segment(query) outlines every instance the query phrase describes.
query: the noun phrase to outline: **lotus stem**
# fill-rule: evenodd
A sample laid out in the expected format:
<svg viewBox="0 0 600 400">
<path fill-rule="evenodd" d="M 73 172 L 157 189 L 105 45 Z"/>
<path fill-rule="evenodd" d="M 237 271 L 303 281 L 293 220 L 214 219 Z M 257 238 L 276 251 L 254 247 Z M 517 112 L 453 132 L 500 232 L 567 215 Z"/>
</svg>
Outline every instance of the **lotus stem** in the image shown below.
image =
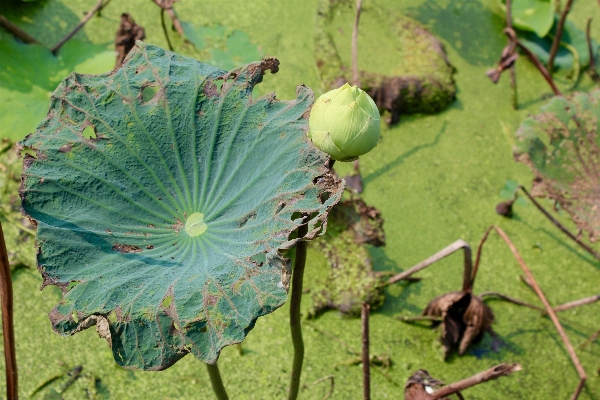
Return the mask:
<svg viewBox="0 0 600 400">
<path fill-rule="evenodd" d="M 356 5 L 356 11 L 354 24 L 352 36 L 352 55 L 351 53 L 352 61 L 352 85 L 359 86 L 359 81 L 358 60 L 357 62 L 358 54 L 357 46 L 358 36 L 358 31 L 360 15 L 362 7 L 362 0 L 357 0 Z"/>
<path fill-rule="evenodd" d="M 555 84 L 549 72 L 546 68 L 541 62 L 536 55 L 531 52 L 527 47 L 523 45 L 523 43 L 518 40 L 516 42 L 519 48 L 526 54 L 543 76 L 549 85 L 556 96 L 562 96 L 562 94 Z M 505 28 L 505 32 L 506 30 L 509 28 Z"/>
<path fill-rule="evenodd" d="M 207 364 L 206 365 L 207 369 L 210 379 L 213 390 L 218 400 L 228 400 L 229 398 L 225 388 L 218 368 L 217 363 L 213 364 Z"/>
<path fill-rule="evenodd" d="M 293 365 L 288 396 L 288 400 L 296 400 L 299 392 L 301 372 L 304 356 L 304 346 L 301 328 L 301 319 L 300 310 L 303 285 L 303 276 L 305 267 L 307 250 L 307 241 L 299 240 L 296 245 L 294 265 L 292 273 L 292 281 L 290 307 L 290 328 L 294 350 Z M 301 239 L 308 233 L 308 227 L 305 223 L 298 228 L 298 238 Z"/>
<path fill-rule="evenodd" d="M 161 8 L 161 13 L 160 15 L 162 27 L 170 52 L 171 51 L 175 50 L 174 49 L 169 38 L 165 22 L 164 14 L 165 10 Z"/>
<path fill-rule="evenodd" d="M 369 345 L 369 319 L 370 307 L 368 303 L 364 302 L 362 305 L 361 313 L 362 327 L 362 357 L 363 379 L 363 400 L 370 400 L 370 368 Z"/>
<path fill-rule="evenodd" d="M 39 43 L 39 41 L 33 37 L 3 16 L 0 14 L 0 28 L 2 28 L 13 35 L 16 39 L 17 38 L 25 43 L 30 44 Z"/>
<path fill-rule="evenodd" d="M 548 62 L 548 71 L 551 75 L 553 71 L 554 61 L 558 51 L 561 40 L 563 30 L 567 15 L 570 11 L 573 0 L 568 0 L 561 14 L 557 27 L 550 51 Z"/>
<path fill-rule="evenodd" d="M 57 43 L 51 48 L 51 52 L 56 55 L 59 49 L 79 31 L 92 17 L 95 13 L 105 7 L 111 0 L 107 0 L 104 5 L 104 0 L 99 0 L 97 3 L 85 16 L 72 30 Z"/>
<path fill-rule="evenodd" d="M 10 269 L 5 241 L 1 223 L 0 224 L 0 297 L 2 304 L 2 322 L 6 377 L 6 389 L 7 399 L 14 400 L 18 399 L 18 378 L 16 356 L 14 333 L 13 312 L 13 296 L 12 283 Z"/>
</svg>

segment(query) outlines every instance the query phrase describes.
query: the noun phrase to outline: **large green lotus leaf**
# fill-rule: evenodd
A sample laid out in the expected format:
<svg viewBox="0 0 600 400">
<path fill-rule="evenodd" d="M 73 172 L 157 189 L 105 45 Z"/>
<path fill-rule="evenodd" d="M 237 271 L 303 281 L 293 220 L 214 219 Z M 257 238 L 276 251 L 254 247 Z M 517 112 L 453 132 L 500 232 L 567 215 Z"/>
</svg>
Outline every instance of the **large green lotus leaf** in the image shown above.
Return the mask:
<svg viewBox="0 0 600 400">
<path fill-rule="evenodd" d="M 7 138 L 14 141 L 22 139 L 29 133 L 34 131 L 37 125 L 47 113 L 52 92 L 64 77 L 73 71 L 81 73 L 101 73 L 109 71 L 114 67 L 115 53 L 103 46 L 75 40 L 68 41 L 61 49 L 58 56 L 54 56 L 49 50 L 38 44 L 22 44 L 9 37 L 0 39 L 0 96 L 0 138 Z"/>
<path fill-rule="evenodd" d="M 576 27 L 571 21 L 567 20 L 565 23 L 563 33 L 561 37 L 562 44 L 559 48 L 554 63 L 555 67 L 568 70 L 574 68 L 575 61 L 578 59 L 579 66 L 583 67 L 589 64 L 589 52 L 585 33 Z M 558 20 L 556 20 L 549 35 L 542 38 L 531 32 L 518 32 L 519 36 L 522 43 L 540 59 L 542 63 L 546 64 L 548 63 L 550 51 Z M 592 51 L 596 57 L 598 50 L 598 43 L 592 40 Z"/>
<path fill-rule="evenodd" d="M 554 18 L 555 0 L 511 0 L 511 8 L 514 27 L 524 30 L 533 32 L 539 37 L 543 38 L 548 34 L 553 24 Z"/>
<path fill-rule="evenodd" d="M 308 224 L 307 240 L 324 231 L 328 211 L 340 198 L 344 184 L 328 175 L 328 157 L 307 140 L 307 117 L 314 98 L 311 90 L 299 85 L 295 101 L 278 101 L 273 94 L 256 100 L 251 97 L 252 90 L 275 60 L 252 63 L 229 73 L 139 41 L 120 70 L 98 76 L 71 74 L 54 92 L 48 117 L 20 145 L 37 156 L 25 155 L 22 189 L 22 208 L 37 223 L 38 265 L 46 285 L 58 285 L 64 292 L 63 299 L 49 315 L 55 331 L 69 336 L 96 323 L 99 333 L 110 342 L 116 363 L 130 369 L 163 370 L 191 351 L 200 360 L 214 364 L 222 347 L 242 341 L 260 316 L 270 313 L 286 301 L 290 267 L 278 253 L 298 241 L 289 236 L 302 223 Z M 302 214 L 309 215 L 303 223 Z"/>
<path fill-rule="evenodd" d="M 533 194 L 553 199 L 570 214 L 580 229 L 588 232 L 592 241 L 596 241 L 600 236 L 600 137 L 597 133 L 600 129 L 600 90 L 595 90 L 587 94 L 578 92 L 569 98 L 555 97 L 546 106 L 542 107 L 540 114 L 524 119 L 516 135 L 517 139 L 515 149 L 516 159 L 529 165 L 535 174 Z"/>
</svg>

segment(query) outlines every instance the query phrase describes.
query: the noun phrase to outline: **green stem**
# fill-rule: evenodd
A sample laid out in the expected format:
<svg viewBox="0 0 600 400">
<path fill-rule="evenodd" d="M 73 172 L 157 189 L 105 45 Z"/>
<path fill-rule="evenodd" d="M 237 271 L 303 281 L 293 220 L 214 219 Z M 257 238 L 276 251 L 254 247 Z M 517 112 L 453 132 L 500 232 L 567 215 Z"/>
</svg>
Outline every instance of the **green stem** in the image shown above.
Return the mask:
<svg viewBox="0 0 600 400">
<path fill-rule="evenodd" d="M 301 328 L 301 318 L 300 311 L 303 282 L 303 275 L 306 261 L 307 245 L 307 241 L 299 241 L 296 245 L 296 249 L 294 265 L 292 276 L 292 282 L 290 306 L 290 327 L 294 351 L 294 355 L 288 400 L 293 400 L 297 399 L 299 391 L 300 379 L 304 355 L 304 346 Z M 307 225 L 303 225 L 298 228 L 298 237 L 302 238 L 307 235 L 308 229 Z"/>
<path fill-rule="evenodd" d="M 220 374 L 217 364 L 206 364 L 207 369 L 211 382 L 212 387 L 217 399 L 220 400 L 227 400 L 229 399 Z"/>
</svg>

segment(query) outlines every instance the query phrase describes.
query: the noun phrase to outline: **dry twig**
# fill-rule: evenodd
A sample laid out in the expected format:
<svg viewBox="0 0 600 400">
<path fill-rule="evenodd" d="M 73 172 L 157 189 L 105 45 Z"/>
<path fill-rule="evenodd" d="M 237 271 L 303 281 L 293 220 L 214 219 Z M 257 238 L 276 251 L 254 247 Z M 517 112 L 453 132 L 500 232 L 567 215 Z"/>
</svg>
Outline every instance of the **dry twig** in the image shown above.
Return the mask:
<svg viewBox="0 0 600 400">
<path fill-rule="evenodd" d="M 555 58 L 557 54 L 559 48 L 566 19 L 567 15 L 570 11 L 573 0 L 568 0 L 561 14 L 560 18 L 558 22 L 556 32 L 552 44 L 550 51 L 548 62 L 548 70 L 550 74 L 552 74 L 554 63 Z"/>
<path fill-rule="evenodd" d="M 580 378 L 580 381 L 576 389 L 571 398 L 571 400 L 577 399 L 587 378 L 585 371 L 582 366 L 555 312 L 549 303 L 543 292 L 535 280 L 535 279 L 514 245 L 503 230 L 496 226 L 493 227 L 506 243 L 517 260 L 526 275 L 527 279 L 531 286 L 542 302 L 547 312 L 555 326 L 568 352 Z"/>
<path fill-rule="evenodd" d="M 91 18 L 95 13 L 105 7 L 111 0 L 107 0 L 103 5 L 104 0 L 99 0 L 97 3 L 85 16 L 73 29 L 71 32 L 70 32 L 51 48 L 51 53 L 56 54 L 60 48 L 80 30 Z"/>
</svg>

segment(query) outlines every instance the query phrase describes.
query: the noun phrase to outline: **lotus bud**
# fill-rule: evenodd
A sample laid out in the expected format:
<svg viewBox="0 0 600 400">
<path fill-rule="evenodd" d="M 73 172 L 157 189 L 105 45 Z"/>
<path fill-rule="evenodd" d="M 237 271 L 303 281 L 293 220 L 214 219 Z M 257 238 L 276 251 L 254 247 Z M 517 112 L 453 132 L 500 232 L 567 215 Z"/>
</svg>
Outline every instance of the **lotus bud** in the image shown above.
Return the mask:
<svg viewBox="0 0 600 400">
<path fill-rule="evenodd" d="M 329 154 L 333 160 L 342 161 L 351 161 L 368 152 L 376 146 L 380 135 L 380 118 L 378 109 L 373 100 L 368 94 L 359 88 L 347 83 L 341 87 L 328 92 L 319 97 L 314 104 L 310 113 L 308 137 L 317 148 Z"/>
</svg>

